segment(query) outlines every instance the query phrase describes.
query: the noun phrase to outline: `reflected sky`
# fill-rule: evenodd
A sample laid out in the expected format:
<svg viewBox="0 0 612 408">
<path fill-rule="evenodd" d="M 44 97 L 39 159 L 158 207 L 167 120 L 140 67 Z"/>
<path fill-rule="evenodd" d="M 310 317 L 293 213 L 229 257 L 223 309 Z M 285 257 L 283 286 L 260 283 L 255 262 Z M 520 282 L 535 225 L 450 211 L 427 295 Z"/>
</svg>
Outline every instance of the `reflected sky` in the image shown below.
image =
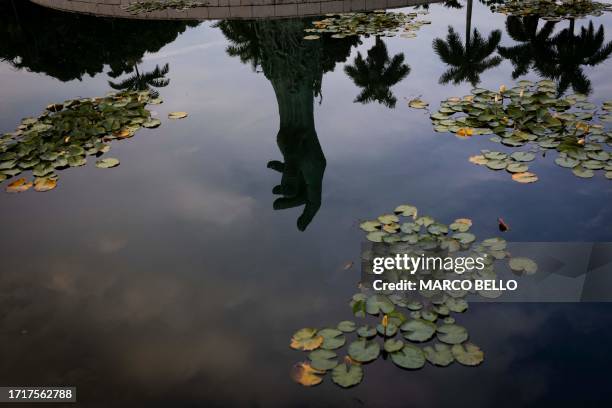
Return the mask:
<svg viewBox="0 0 612 408">
<path fill-rule="evenodd" d="M 434 106 L 447 97 L 468 94 L 471 84 L 438 83 L 447 67 L 433 51 L 432 42 L 447 35 L 449 24 L 464 36 L 466 12 L 432 4 L 428 17 L 433 23 L 420 29 L 415 39 L 382 38 L 389 56 L 403 54 L 411 73 L 390 88 L 398 101 L 394 110 L 382 103 L 353 103 L 360 90 L 343 68 L 376 45 L 375 38 L 365 38 L 329 55 L 336 60 L 315 72 L 321 86 L 302 89 L 306 98 L 283 105 L 281 78 L 305 87 L 302 77 L 272 73 L 273 64 L 254 69 L 226 52 L 230 42 L 213 21 L 187 27 L 166 27 L 168 38 L 153 46 L 134 45 L 117 63 L 126 63 L 119 78 L 126 78 L 134 63 L 146 73 L 169 64 L 168 85 L 158 89 L 165 103 L 152 108 L 163 123 L 158 129 L 140 131 L 134 138 L 113 145 L 110 155 L 121 160 L 120 168 L 104 171 L 91 166 L 63 171 L 57 190 L 43 194 L 0 195 L 3 257 L 0 276 L 0 385 L 75 384 L 83 406 L 320 406 L 323 400 L 334 406 L 447 406 L 458 401 L 475 406 L 513 406 L 553 399 L 560 402 L 610 399 L 601 370 L 611 358 L 602 346 L 612 340 L 608 305 L 508 305 L 479 304 L 459 319 L 486 353 L 486 362 L 476 370 L 457 366 L 406 373 L 380 361 L 367 367 L 363 385 L 343 392 L 328 381 L 313 390 L 292 384 L 287 371 L 302 355 L 288 348 L 290 335 L 298 328 L 314 324 L 328 325 L 351 316 L 346 300 L 357 290 L 358 270 L 342 271 L 343 264 L 358 257 L 362 235 L 357 229 L 358 221 L 385 212 L 404 201 L 441 220 L 470 217 L 477 236 L 495 236 L 500 215 L 513 227 L 504 238 L 517 241 L 611 241 L 612 233 L 611 185 L 601 174 L 585 182 L 555 165 L 551 156 L 532 164 L 541 181 L 528 186 L 512 182 L 506 174 L 487 171 L 466 161 L 482 148 L 499 148 L 486 138 L 461 140 L 447 134 L 434 134 L 425 112 L 408 109 L 404 100 L 420 96 Z M 47 104 L 81 96 L 100 96 L 109 91 L 111 59 L 99 59 L 105 66 L 60 75 L 66 66 L 88 57 L 76 48 L 64 48 L 63 59 L 44 61 L 44 67 L 18 67 L 14 60 L 0 62 L 0 131 L 11 132 L 23 117 L 39 114 Z M 275 211 L 273 190 L 283 176 L 267 168 L 270 161 L 287 159 L 281 138 L 284 105 L 309 114 L 302 130 L 314 131 L 326 163 L 321 182 L 321 206 L 303 232 L 296 228 L 304 207 Z M 472 25 L 485 35 L 501 29 L 501 45 L 514 46 L 504 27 L 506 18 L 475 2 Z M 592 83 L 591 99 L 598 103 L 610 98 L 612 65 L 610 60 L 583 70 Z M 481 87 L 494 88 L 512 82 L 513 63 L 506 60 L 481 74 Z M 107 20 L 130 39 L 143 29 L 136 22 Z M 576 29 L 590 22 L 610 28 L 612 16 L 576 21 Z M 164 120 L 171 111 L 189 111 L 189 118 L 179 121 Z M 53 18 L 55 12 L 37 8 L 38 18 Z M 93 17 L 70 16 L 86 27 Z M 37 45 L 30 40 L 19 46 L 30 52 Z M 273 23 L 286 30 L 292 21 Z M 538 79 L 531 71 L 521 78 Z M 83 42 L 86 52 L 96 47 Z"/>
</svg>

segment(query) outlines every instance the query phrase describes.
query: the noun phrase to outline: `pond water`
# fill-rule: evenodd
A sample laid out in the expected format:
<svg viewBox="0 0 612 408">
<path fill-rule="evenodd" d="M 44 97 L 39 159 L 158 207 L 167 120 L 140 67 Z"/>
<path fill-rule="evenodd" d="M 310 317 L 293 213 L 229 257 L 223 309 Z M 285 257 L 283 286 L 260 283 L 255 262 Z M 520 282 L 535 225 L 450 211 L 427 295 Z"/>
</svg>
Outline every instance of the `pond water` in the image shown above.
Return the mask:
<svg viewBox="0 0 612 408">
<path fill-rule="evenodd" d="M 131 139 L 113 142 L 110 156 L 120 159 L 120 167 L 105 171 L 90 164 L 61 171 L 56 190 L 45 193 L 0 194 L 0 216 L 2 257 L 0 279 L 0 385 L 77 385 L 79 406 L 381 406 L 517 406 L 543 404 L 603 406 L 612 400 L 608 383 L 612 329 L 609 303 L 474 304 L 461 320 L 487 357 L 477 369 L 460 366 L 404 371 L 382 361 L 368 365 L 362 385 L 344 391 L 327 380 L 311 389 L 293 383 L 288 374 L 292 365 L 306 357 L 288 347 L 290 337 L 299 327 L 332 325 L 353 316 L 347 304 L 360 279 L 359 267 L 342 268 L 349 261 L 358 262 L 363 235 L 358 224 L 408 202 L 438 219 L 472 218 L 477 235 L 497 235 L 499 216 L 512 226 L 503 237 L 510 241 L 606 242 L 612 240 L 612 183 L 599 173 L 585 180 L 556 165 L 551 154 L 529 165 L 540 181 L 525 185 L 514 182 L 506 172 L 494 172 L 467 161 L 482 149 L 501 149 L 484 135 L 462 140 L 447 133 L 434 133 L 427 111 L 408 108 L 407 101 L 419 97 L 436 109 L 447 97 L 467 95 L 475 85 L 491 90 L 523 80 L 554 79 L 564 94 L 586 93 L 596 105 L 612 98 L 611 15 L 557 22 L 552 36 L 571 27 L 576 35 L 591 24 L 603 32 L 598 59 L 579 56 L 563 64 L 557 77 L 549 78 L 530 65 L 518 79 L 512 79 L 516 67 L 492 47 L 488 67 L 462 81 L 439 81 L 450 68 L 431 48 L 435 38 L 446 39 L 450 26 L 465 40 L 466 10 L 432 3 L 419 18 L 430 20 L 411 38 L 369 36 L 302 40 L 313 19 L 241 21 L 141 21 L 95 17 L 50 10 L 25 1 L 0 0 L 0 133 L 12 132 L 24 117 L 39 116 L 47 105 L 74 98 L 103 96 L 130 75 L 164 71 L 167 81 L 153 80 L 164 103 L 150 108 L 163 124 L 158 128 L 141 130 Z M 485 38 L 500 36 L 499 47 L 517 45 L 516 22 L 475 1 L 470 24 Z M 369 55 L 383 62 L 387 56 L 395 68 L 381 77 L 359 69 L 358 55 Z M 189 112 L 186 119 L 166 120 L 171 111 Z M 352 79 L 344 68 L 357 67 Z M 277 201 L 280 190 L 292 194 Z"/>
</svg>

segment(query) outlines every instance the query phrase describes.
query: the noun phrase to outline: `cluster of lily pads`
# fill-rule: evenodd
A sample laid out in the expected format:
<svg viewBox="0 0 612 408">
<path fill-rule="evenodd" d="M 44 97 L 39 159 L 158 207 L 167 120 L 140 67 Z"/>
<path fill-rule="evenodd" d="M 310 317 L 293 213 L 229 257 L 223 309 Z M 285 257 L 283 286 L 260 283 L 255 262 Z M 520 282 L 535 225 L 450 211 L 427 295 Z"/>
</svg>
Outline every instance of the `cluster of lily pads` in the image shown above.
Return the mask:
<svg viewBox="0 0 612 408">
<path fill-rule="evenodd" d="M 317 34 L 330 33 L 332 38 L 344 38 L 348 36 L 363 35 L 371 35 L 392 37 L 398 34 L 404 38 L 412 38 L 416 37 L 416 32 L 423 25 L 432 23 L 427 20 L 416 20 L 417 13 L 386 12 L 383 10 L 378 10 L 373 12 L 357 12 L 338 14 L 328 14 L 325 19 L 312 22 L 313 27 L 305 29 L 306 32 L 315 34 L 306 35 L 303 39 L 310 40 L 315 40 L 321 37 Z"/>
<path fill-rule="evenodd" d="M 513 0 L 491 5 L 493 11 L 508 15 L 519 16 L 540 16 L 542 19 L 550 21 L 559 21 L 563 19 L 573 19 L 586 17 L 587 15 L 600 16 L 606 11 L 612 11 L 612 5 L 595 1 L 585 0 Z"/>
<path fill-rule="evenodd" d="M 354 295 L 349 303 L 355 317 L 370 320 L 363 324 L 358 324 L 351 320 L 340 321 L 336 326 L 319 329 L 310 327 L 298 330 L 291 338 L 290 348 L 308 352 L 308 360 L 296 364 L 290 373 L 293 379 L 306 387 L 322 383 L 325 373 L 330 372 L 333 383 L 345 388 L 359 384 L 364 376 L 364 365 L 380 358 L 389 359 L 398 367 L 414 370 L 422 368 L 428 362 L 434 366 L 447 367 L 455 361 L 464 366 L 478 366 L 484 359 L 484 352 L 469 340 L 468 330 L 457 323 L 453 314 L 465 312 L 468 308 L 467 296 L 471 293 L 463 290 L 421 290 L 411 294 L 391 292 L 375 291 L 361 282 L 362 292 Z M 495 262 L 511 257 L 506 250 L 506 241 L 500 238 L 490 238 L 476 243 L 476 236 L 469 232 L 472 222 L 464 217 L 446 226 L 429 216 L 418 216 L 417 207 L 402 204 L 391 214 L 383 214 L 375 220 L 363 222 L 360 227 L 367 232 L 367 239 L 374 244 L 361 255 L 367 265 L 377 255 L 411 254 L 417 256 L 425 252 L 438 254 L 456 254 L 467 252 L 472 256 L 484 257 L 487 265 L 484 269 L 464 273 L 461 279 L 496 279 Z M 419 271 L 415 274 L 392 270 L 384 278 L 396 282 L 400 279 L 448 279 L 451 273 L 456 280 L 460 276 L 450 271 Z M 537 271 L 537 264 L 528 258 L 512 257 L 508 262 L 511 270 L 519 275 L 531 275 Z M 494 299 L 502 294 L 497 290 L 484 290 L 475 294 Z M 348 343 L 345 355 L 341 360 L 339 350 Z"/>
<path fill-rule="evenodd" d="M 131 138 L 141 127 L 154 128 L 162 124 L 159 120 L 151 117 L 151 113 L 146 109 L 146 104 L 158 104 L 162 102 L 160 98 L 152 98 L 148 91 L 109 94 L 105 97 L 69 100 L 62 103 L 49 105 L 39 117 L 23 119 L 15 132 L 5 134 L 0 137 L 0 182 L 19 175 L 25 171 L 31 171 L 35 178 L 32 183 L 25 178 L 18 179 L 7 186 L 7 192 L 23 192 L 33 187 L 37 191 L 47 191 L 56 187 L 58 178 L 56 171 L 71 167 L 77 167 L 85 165 L 87 161 L 86 156 L 91 155 L 99 157 L 110 150 L 110 141 Z M 119 161 L 113 158 L 97 159 L 96 166 L 100 168 L 110 168 L 119 165 Z"/>
<path fill-rule="evenodd" d="M 476 135 L 493 135 L 490 140 L 512 148 L 529 148 L 511 153 L 483 150 L 482 154 L 470 157 L 470 162 L 496 170 L 507 170 L 517 182 L 530 183 L 538 180 L 537 176 L 529 171 L 529 163 L 535 159 L 538 152 L 553 149 L 559 152 L 554 162 L 561 167 L 570 168 L 577 177 L 589 178 L 594 176 L 594 170 L 604 170 L 605 178 L 612 179 L 612 154 L 608 151 L 612 144 L 612 131 L 606 129 L 604 124 L 612 122 L 612 101 L 605 102 L 600 109 L 583 95 L 576 94 L 557 98 L 554 81 L 545 80 L 535 83 L 526 80 L 518 82 L 516 87 L 509 89 L 502 85 L 497 91 L 476 88 L 464 98 L 452 97 L 441 103 L 440 109 L 431 115 L 434 131 L 455 133 L 459 138 L 467 138 Z"/>
<path fill-rule="evenodd" d="M 137 1 L 121 7 L 126 11 L 134 15 L 170 9 L 178 11 L 183 11 L 192 8 L 207 6 L 208 2 L 188 0 L 146 0 L 142 1 Z"/>
</svg>

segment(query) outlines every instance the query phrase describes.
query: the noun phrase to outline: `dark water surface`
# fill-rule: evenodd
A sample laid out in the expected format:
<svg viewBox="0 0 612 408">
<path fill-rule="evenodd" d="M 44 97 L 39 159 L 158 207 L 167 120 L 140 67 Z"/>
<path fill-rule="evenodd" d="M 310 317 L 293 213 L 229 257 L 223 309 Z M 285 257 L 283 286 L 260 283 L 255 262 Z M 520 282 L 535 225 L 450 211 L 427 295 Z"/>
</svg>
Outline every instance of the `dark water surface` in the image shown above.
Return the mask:
<svg viewBox="0 0 612 408">
<path fill-rule="evenodd" d="M 553 164 L 554 154 L 531 165 L 541 180 L 528 186 L 512 182 L 506 173 L 488 171 L 466 160 L 482 148 L 500 149 L 486 137 L 459 140 L 451 135 L 434 133 L 426 112 L 407 108 L 405 100 L 421 95 L 435 109 L 444 98 L 469 94 L 470 83 L 441 85 L 438 80 L 448 68 L 432 50 L 432 40 L 446 37 L 449 24 L 464 38 L 466 11 L 431 4 L 428 24 L 414 38 L 349 38 L 300 44 L 308 20 L 200 23 L 111 20 L 47 10 L 23 1 L 0 0 L 0 132 L 12 132 L 23 117 L 38 115 L 48 104 L 78 97 L 102 96 L 111 90 L 107 81 L 121 82 L 136 63 L 141 73 L 169 64 L 169 85 L 157 88 L 165 103 L 152 107 L 164 124 L 155 130 L 144 129 L 127 141 L 113 143 L 110 155 L 122 161 L 116 170 L 99 170 L 94 165 L 63 171 L 57 189 L 49 193 L 0 194 L 1 255 L 0 278 L 0 385 L 77 385 L 80 406 L 263 406 L 370 406 L 374 407 L 495 406 L 609 406 L 612 321 L 609 304 L 476 304 L 460 319 L 487 357 L 480 367 L 425 368 L 411 373 L 379 361 L 367 367 L 363 384 L 347 391 L 337 388 L 328 377 L 322 385 L 308 390 L 290 381 L 289 368 L 305 356 L 287 347 L 292 333 L 300 327 L 332 325 L 351 316 L 347 301 L 357 289 L 359 268 L 341 269 L 348 260 L 358 260 L 363 235 L 357 228 L 359 221 L 388 211 L 402 203 L 410 203 L 445 223 L 459 217 L 472 218 L 476 235 L 496 235 L 499 215 L 513 225 L 504 238 L 519 241 L 612 241 L 611 183 L 600 174 L 586 181 Z M 353 103 L 360 90 L 343 69 L 373 48 L 379 53 L 385 46 L 389 56 L 402 55 L 411 72 L 391 88 L 397 103 Z M 273 187 L 281 183 L 281 174 L 267 167 L 275 159 L 303 172 L 304 182 L 296 200 L 277 201 L 276 208 L 307 201 L 307 208 L 273 209 Z M 612 99 L 612 63 L 609 58 L 595 66 L 582 66 L 594 103 Z M 485 35 L 500 29 L 504 47 L 516 44 L 505 29 L 506 17 L 476 2 L 471 25 Z M 481 74 L 479 86 L 491 89 L 513 84 L 511 62 L 505 60 Z M 575 32 L 590 23 L 604 28 L 606 41 L 612 41 L 612 15 L 576 20 Z M 165 119 L 170 111 L 189 111 L 189 118 L 175 122 Z M 576 91 L 584 91 L 584 78 L 574 74 Z M 566 20 L 557 24 L 556 31 L 569 27 Z M 540 79 L 536 71 L 520 78 Z M 231 45 L 241 57 L 227 55 Z"/>
</svg>

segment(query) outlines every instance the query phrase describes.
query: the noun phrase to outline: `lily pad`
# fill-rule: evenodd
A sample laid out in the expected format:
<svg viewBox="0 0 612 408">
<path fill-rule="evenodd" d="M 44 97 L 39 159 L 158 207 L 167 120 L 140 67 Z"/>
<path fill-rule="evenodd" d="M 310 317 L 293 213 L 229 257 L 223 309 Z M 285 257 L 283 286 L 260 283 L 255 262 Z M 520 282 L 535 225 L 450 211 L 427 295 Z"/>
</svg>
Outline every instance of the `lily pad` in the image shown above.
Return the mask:
<svg viewBox="0 0 612 408">
<path fill-rule="evenodd" d="M 400 367 L 408 369 L 418 369 L 422 367 L 425 363 L 425 354 L 420 348 L 410 344 L 405 344 L 402 349 L 396 352 L 390 354 L 391 358 L 394 363 Z"/>
<path fill-rule="evenodd" d="M 421 319 L 413 319 L 403 324 L 400 328 L 402 331 L 404 336 L 407 340 L 419 342 L 423 342 L 427 341 L 432 338 L 436 330 L 436 325 L 432 322 Z"/>
<path fill-rule="evenodd" d="M 363 368 L 358 365 L 352 364 L 348 364 L 344 363 L 336 366 L 332 371 L 332 381 L 338 385 L 344 388 L 348 388 L 354 386 L 358 384 L 362 381 L 363 377 Z"/>
<path fill-rule="evenodd" d="M 373 341 L 369 341 L 364 339 L 359 339 L 350 344 L 348 348 L 348 354 L 352 359 L 361 363 L 366 363 L 375 360 L 379 356 L 380 352 L 380 346 L 377 342 Z"/>
<path fill-rule="evenodd" d="M 458 344 L 462 343 L 468 339 L 468 334 L 467 330 L 463 327 L 455 324 L 445 324 L 437 327 L 437 337 L 441 342 L 449 344 Z"/>
<path fill-rule="evenodd" d="M 445 367 L 449 365 L 454 361 L 454 357 L 449 346 L 445 344 L 436 343 L 433 347 L 429 346 L 424 347 L 423 351 L 424 351 L 426 359 L 432 364 L 438 366 Z"/>
<path fill-rule="evenodd" d="M 480 364 L 484 361 L 484 354 L 479 347 L 471 343 L 467 343 L 461 345 L 457 344 L 452 346 L 452 353 L 454 357 L 460 364 L 468 366 L 476 366 Z"/>
</svg>

